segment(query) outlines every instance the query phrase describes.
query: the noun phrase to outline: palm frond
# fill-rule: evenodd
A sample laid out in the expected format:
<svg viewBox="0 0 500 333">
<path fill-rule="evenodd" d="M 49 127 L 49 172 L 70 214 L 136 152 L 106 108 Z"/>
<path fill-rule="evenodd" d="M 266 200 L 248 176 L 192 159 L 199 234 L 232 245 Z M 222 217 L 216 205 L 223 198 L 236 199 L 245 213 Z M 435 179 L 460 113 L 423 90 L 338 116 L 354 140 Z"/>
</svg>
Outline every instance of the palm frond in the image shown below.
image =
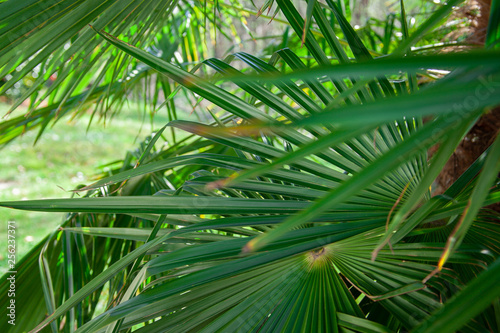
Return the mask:
<svg viewBox="0 0 500 333">
<path fill-rule="evenodd" d="M 498 182 L 498 140 L 442 195 L 432 197 L 429 187 L 455 148 L 485 110 L 500 103 L 497 80 L 499 76 L 498 51 L 490 50 L 460 55 L 417 56 L 409 49 L 459 1 L 446 4 L 399 46 L 391 57 L 375 59 L 334 1 L 323 6 L 312 0 L 304 20 L 290 1 L 277 0 L 280 10 L 314 59 L 306 63 L 299 53 L 286 48 L 275 53 L 268 61 L 240 51 L 223 60 L 208 58 L 199 67 L 214 75 L 207 79 L 119 39 L 116 33 L 96 29 L 100 37 L 148 67 L 147 72 L 157 71 L 160 86 L 169 94 L 175 94 L 177 87 L 166 84 L 168 78 L 211 104 L 212 124 L 176 119 L 167 125 L 174 131 L 182 130 L 190 135 L 156 151 L 166 127 L 161 128 L 105 177 L 77 191 L 86 192 L 83 198 L 32 200 L 0 203 L 2 207 L 51 212 L 69 212 L 66 222 L 17 267 L 22 280 L 40 259 L 41 277 L 25 280 L 42 287 L 30 321 L 14 329 L 34 328 L 35 333 L 48 327 L 81 332 L 128 331 L 153 332 L 204 331 L 322 331 L 391 332 L 439 330 L 483 331 L 497 323 L 490 305 L 500 294 L 492 279 L 498 268 L 498 215 L 484 208 L 500 201 Z M 431 84 L 418 86 L 418 77 L 440 67 L 450 72 Z M 334 16 L 349 49 L 339 39 L 326 18 Z M 467 302 L 476 302 L 458 322 L 453 318 Z M 429 161 L 426 150 L 439 143 L 437 153 Z M 29 289 L 19 289 L 19 298 L 29 298 Z M 7 276 L 2 277 L 0 290 L 8 290 Z M 32 309 L 19 309 L 18 316 L 26 316 Z M 2 304 L 8 302 L 6 293 L 0 294 Z M 451 246 L 450 233 L 459 239 Z M 314 33 L 312 18 L 321 33 Z M 268 0 L 262 9 L 274 5 Z"/>
</svg>

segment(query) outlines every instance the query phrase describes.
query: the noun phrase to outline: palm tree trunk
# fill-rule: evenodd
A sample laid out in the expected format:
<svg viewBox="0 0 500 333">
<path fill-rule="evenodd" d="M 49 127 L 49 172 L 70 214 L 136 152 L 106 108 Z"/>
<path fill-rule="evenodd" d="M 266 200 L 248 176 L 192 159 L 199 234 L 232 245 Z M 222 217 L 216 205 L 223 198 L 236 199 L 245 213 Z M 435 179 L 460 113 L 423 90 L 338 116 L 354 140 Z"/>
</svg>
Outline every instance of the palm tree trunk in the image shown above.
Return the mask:
<svg viewBox="0 0 500 333">
<path fill-rule="evenodd" d="M 436 184 L 435 194 L 440 194 L 444 192 L 492 143 L 499 132 L 500 126 L 500 107 L 496 107 L 483 115 L 462 141 L 436 180 Z M 469 36 L 466 41 L 471 44 L 484 45 L 487 29 L 491 0 L 470 0 L 457 12 L 456 16 L 469 19 L 470 25 L 462 33 L 466 32 Z M 500 205 L 497 204 L 490 207 L 500 213 Z"/>
</svg>

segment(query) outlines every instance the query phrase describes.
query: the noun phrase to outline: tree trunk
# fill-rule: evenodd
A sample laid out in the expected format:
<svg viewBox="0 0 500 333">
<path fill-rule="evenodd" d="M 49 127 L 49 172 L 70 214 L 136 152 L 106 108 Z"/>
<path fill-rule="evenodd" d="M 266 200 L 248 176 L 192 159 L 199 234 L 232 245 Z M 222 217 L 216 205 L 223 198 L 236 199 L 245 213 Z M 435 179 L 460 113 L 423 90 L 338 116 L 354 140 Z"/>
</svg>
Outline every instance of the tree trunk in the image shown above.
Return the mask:
<svg viewBox="0 0 500 333">
<path fill-rule="evenodd" d="M 492 144 L 499 132 L 500 126 L 500 107 L 496 107 L 483 115 L 462 141 L 445 166 L 435 182 L 436 188 L 433 194 L 441 194 L 466 171 L 469 166 Z M 461 8 L 457 12 L 455 17 L 466 18 L 470 20 L 470 24 L 466 29 L 469 31 L 459 31 L 458 33 L 462 34 L 466 32 L 469 36 L 466 41 L 472 44 L 484 45 L 487 29 L 491 0 L 470 0 Z M 500 213 L 500 205 L 498 204 L 489 207 Z"/>
</svg>

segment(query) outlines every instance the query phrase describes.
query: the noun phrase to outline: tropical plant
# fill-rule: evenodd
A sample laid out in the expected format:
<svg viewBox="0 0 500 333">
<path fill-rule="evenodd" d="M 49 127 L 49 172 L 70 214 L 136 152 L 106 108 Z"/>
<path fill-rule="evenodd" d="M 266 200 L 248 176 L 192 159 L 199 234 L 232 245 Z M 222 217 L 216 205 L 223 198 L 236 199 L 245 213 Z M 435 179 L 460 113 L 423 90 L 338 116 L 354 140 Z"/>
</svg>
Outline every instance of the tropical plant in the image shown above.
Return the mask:
<svg viewBox="0 0 500 333">
<path fill-rule="evenodd" d="M 0 202 L 3 207 L 51 212 L 69 212 L 63 225 L 22 259 L 16 268 L 16 295 L 18 321 L 11 331 L 120 332 L 242 331 L 423 332 L 473 332 L 496 331 L 500 326 L 498 317 L 500 288 L 495 278 L 500 272 L 498 212 L 486 207 L 499 202 L 500 138 L 443 194 L 432 196 L 431 185 L 464 136 L 484 112 L 500 103 L 500 66 L 495 46 L 499 38 L 498 2 L 493 2 L 487 48 L 466 53 L 427 55 L 415 55 L 411 48 L 440 23 L 459 1 L 449 1 L 410 33 L 402 1 L 399 20 L 403 37 L 394 48 L 375 43 L 391 55 L 375 58 L 349 23 L 337 2 L 326 0 L 326 4 L 309 0 L 304 19 L 289 0 L 276 0 L 276 4 L 305 49 L 280 49 L 267 61 L 240 51 L 223 60 L 212 58 L 203 61 L 206 77 L 201 77 L 122 40 L 94 25 L 96 36 L 130 56 L 148 72 L 156 71 L 161 81 L 179 85 L 212 104 L 208 110 L 214 119 L 211 124 L 174 120 L 143 142 L 138 150 L 127 155 L 119 166 L 96 182 L 75 191 L 81 198 Z M 187 137 L 156 148 L 166 137 L 166 126 L 189 133 Z M 9 283 L 5 275 L 0 286 L 1 304 L 8 304 Z M 438 145 L 437 151 L 429 159 L 428 148 Z M 263 10 L 275 2 L 267 1 Z"/>
<path fill-rule="evenodd" d="M 200 2 L 167 0 L 161 1 L 86 1 L 64 0 L 9 2 L 1 3 L 0 26 L 0 64 L 2 81 L 0 87 L 0 94 L 11 97 L 14 101 L 8 115 L 29 98 L 27 112 L 0 123 L 0 146 L 4 146 L 27 131 L 38 129 L 37 141 L 46 128 L 67 116 L 74 118 L 80 116 L 92 106 L 92 119 L 107 120 L 114 117 L 132 94 L 137 102 L 143 100 L 144 113 L 153 116 L 157 110 L 165 105 L 170 119 L 177 119 L 175 104 L 167 102 L 178 92 L 169 82 L 154 74 L 152 70 L 106 44 L 92 29 L 102 29 L 119 37 L 130 44 L 143 48 L 162 59 L 175 62 L 184 69 L 189 64 L 214 55 L 208 45 L 215 43 L 216 34 L 227 41 L 235 38 L 226 32 L 236 30 L 231 20 L 223 20 L 218 16 L 215 5 Z M 246 14 L 233 6 L 232 10 L 223 13 L 232 17 Z M 206 22 L 213 22 L 214 31 L 208 31 Z M 163 98 L 168 100 L 164 105 L 159 100 Z"/>
</svg>

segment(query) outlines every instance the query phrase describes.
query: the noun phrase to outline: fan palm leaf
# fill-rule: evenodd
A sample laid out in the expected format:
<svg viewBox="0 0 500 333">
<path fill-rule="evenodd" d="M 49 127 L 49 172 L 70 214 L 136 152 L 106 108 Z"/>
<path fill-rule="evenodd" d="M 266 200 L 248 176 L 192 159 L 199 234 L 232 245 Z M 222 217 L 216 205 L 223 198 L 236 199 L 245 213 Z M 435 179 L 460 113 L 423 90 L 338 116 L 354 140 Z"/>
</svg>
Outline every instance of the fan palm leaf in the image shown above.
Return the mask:
<svg viewBox="0 0 500 333">
<path fill-rule="evenodd" d="M 444 6 L 414 35 L 410 35 L 390 59 L 374 59 L 333 1 L 326 8 L 313 1 L 309 11 L 334 53 L 327 55 L 296 10 L 288 0 L 278 0 L 279 7 L 315 59 L 317 67 L 310 70 L 298 55 L 287 49 L 277 52 L 269 62 L 240 51 L 224 61 L 210 58 L 202 63 L 218 74 L 209 81 L 99 30 L 99 35 L 109 43 L 214 105 L 211 112 L 220 114 L 212 124 L 175 120 L 168 126 L 191 134 L 171 147 L 155 150 L 165 127 L 124 160 L 114 173 L 78 190 L 85 197 L 0 203 L 3 207 L 70 214 L 61 229 L 48 238 L 44 249 L 36 249 L 18 266 L 19 273 L 35 267 L 40 252 L 42 277 L 32 281 L 43 288 L 46 307 L 39 306 L 32 321 L 22 327 L 40 331 L 47 327 L 79 332 L 280 331 L 321 331 L 392 332 L 438 330 L 444 332 L 482 332 L 498 322 L 489 306 L 500 294 L 491 279 L 498 269 L 498 216 L 482 208 L 500 201 L 498 182 L 499 139 L 442 195 L 432 197 L 429 188 L 444 163 L 484 110 L 500 102 L 496 81 L 500 74 L 496 51 L 489 50 L 462 56 L 450 64 L 448 55 L 429 57 L 409 56 L 409 49 L 423 33 L 438 23 L 454 3 Z M 334 14 L 357 61 L 351 61 L 326 22 L 324 12 Z M 437 68 L 453 71 L 426 88 L 416 86 L 415 74 Z M 446 325 L 465 303 L 482 299 L 451 326 Z M 426 151 L 435 144 L 441 145 L 430 161 Z M 460 239 L 450 245 L 450 229 Z M 339 59 L 340 65 L 331 64 L 331 55 Z M 9 287 L 4 276 L 1 291 Z M 484 283 L 476 294 L 470 290 Z M 287 73 L 278 70 L 279 62 Z"/>
</svg>

